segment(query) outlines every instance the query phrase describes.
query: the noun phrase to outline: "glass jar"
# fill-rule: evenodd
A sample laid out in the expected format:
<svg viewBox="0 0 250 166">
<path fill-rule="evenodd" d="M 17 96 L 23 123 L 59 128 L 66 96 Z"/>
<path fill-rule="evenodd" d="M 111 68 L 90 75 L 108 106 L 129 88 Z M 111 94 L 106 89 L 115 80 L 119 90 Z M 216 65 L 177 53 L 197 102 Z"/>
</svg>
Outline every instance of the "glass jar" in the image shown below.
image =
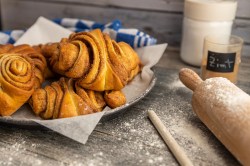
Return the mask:
<svg viewBox="0 0 250 166">
<path fill-rule="evenodd" d="M 237 78 L 239 67 L 239 65 L 241 61 L 241 55 L 243 43 L 243 39 L 237 36 L 223 35 L 218 35 L 214 36 L 209 36 L 205 37 L 204 44 L 202 63 L 201 68 L 202 72 L 201 76 L 203 80 L 213 77 L 223 77 L 228 79 L 232 82 L 235 83 L 237 82 Z"/>
<path fill-rule="evenodd" d="M 231 33 L 233 22 L 235 15 L 237 7 L 237 1 L 233 0 L 185 0 L 184 7 L 184 13 L 182 33 L 181 49 L 180 54 L 182 60 L 190 65 L 201 66 L 203 45 L 204 37 L 210 35 L 230 35 Z"/>
</svg>

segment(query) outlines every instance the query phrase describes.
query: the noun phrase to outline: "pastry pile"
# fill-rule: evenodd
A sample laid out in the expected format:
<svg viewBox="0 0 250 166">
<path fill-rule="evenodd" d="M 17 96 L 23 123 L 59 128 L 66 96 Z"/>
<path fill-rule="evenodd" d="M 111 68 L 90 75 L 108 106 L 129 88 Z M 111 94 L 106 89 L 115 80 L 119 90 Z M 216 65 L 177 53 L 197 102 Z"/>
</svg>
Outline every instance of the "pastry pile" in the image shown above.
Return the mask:
<svg viewBox="0 0 250 166">
<path fill-rule="evenodd" d="M 50 43 L 43 45 L 36 46 L 22 45 L 16 46 L 10 45 L 0 45 L 0 116 L 10 116 L 21 107 L 24 103 L 28 102 L 32 108 L 33 112 L 44 119 L 50 119 L 71 117 L 75 116 L 88 114 L 102 111 L 106 105 L 112 108 L 118 107 L 126 103 L 126 98 L 121 89 L 139 73 L 141 69 L 140 59 L 134 50 L 127 44 L 123 42 L 118 43 L 111 39 L 108 35 L 103 33 L 98 29 L 88 32 L 73 33 L 67 38 L 63 38 L 59 43 Z M 49 79 L 55 80 L 49 85 L 42 87 L 43 82 Z"/>
</svg>

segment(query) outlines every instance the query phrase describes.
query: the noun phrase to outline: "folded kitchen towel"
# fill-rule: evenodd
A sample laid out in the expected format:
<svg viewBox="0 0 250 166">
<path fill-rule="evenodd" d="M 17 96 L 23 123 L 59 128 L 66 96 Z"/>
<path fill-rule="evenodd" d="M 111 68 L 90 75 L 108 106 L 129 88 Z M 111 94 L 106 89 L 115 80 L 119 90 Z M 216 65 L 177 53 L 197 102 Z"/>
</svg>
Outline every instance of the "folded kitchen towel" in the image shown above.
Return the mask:
<svg viewBox="0 0 250 166">
<path fill-rule="evenodd" d="M 100 29 L 104 32 L 109 34 L 113 40 L 117 41 L 118 42 L 123 41 L 129 44 L 134 48 L 137 48 L 145 46 L 154 45 L 158 42 L 156 39 L 143 32 L 142 32 L 137 29 L 127 28 L 123 28 L 120 20 L 115 20 L 109 23 L 105 24 L 103 24 L 92 21 L 80 19 L 70 18 L 61 18 L 59 19 L 54 19 L 53 21 L 58 24 L 74 32 L 88 31 L 99 28 Z M 24 34 L 25 30 L 12 30 L 10 31 L 1 31 L 0 34 L 0 44 L 5 44 L 9 43 L 13 44 Z"/>
</svg>

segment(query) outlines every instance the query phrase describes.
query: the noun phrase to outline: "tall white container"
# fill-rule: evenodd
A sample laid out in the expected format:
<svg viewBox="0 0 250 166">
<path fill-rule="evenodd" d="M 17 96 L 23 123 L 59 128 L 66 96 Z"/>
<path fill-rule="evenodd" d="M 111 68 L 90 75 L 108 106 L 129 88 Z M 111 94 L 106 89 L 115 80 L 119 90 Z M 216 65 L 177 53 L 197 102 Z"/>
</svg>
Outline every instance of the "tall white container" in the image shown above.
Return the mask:
<svg viewBox="0 0 250 166">
<path fill-rule="evenodd" d="M 185 0 L 184 7 L 184 13 L 182 33 L 181 50 L 180 55 L 182 60 L 190 65 L 199 66 L 201 65 L 203 51 L 203 45 L 205 36 L 212 35 L 230 35 L 231 33 L 234 18 L 235 18 L 237 7 L 237 0 Z"/>
</svg>

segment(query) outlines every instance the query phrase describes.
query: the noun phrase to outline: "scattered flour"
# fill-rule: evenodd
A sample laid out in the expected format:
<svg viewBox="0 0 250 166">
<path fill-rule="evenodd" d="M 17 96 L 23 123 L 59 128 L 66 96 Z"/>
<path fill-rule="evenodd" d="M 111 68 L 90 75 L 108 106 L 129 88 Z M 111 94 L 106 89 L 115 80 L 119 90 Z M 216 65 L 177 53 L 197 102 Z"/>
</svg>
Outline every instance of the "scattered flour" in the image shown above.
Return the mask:
<svg viewBox="0 0 250 166">
<path fill-rule="evenodd" d="M 6 144 L 6 146 L 1 148 L 1 157 L 6 158 L 8 160 L 0 161 L 0 165 L 13 165 L 17 164 L 12 162 L 14 162 L 13 158 L 22 158 L 21 163 L 18 164 L 25 165 L 29 163 L 29 164 L 38 165 L 42 165 L 42 161 L 41 160 L 36 158 L 37 155 L 34 155 L 34 157 L 30 157 L 30 156 L 26 154 L 30 152 L 28 151 L 27 151 L 26 147 L 34 147 L 37 145 L 33 144 L 31 146 L 27 145 L 27 143 L 25 140 L 25 138 L 19 137 L 18 137 L 12 141 L 16 143 L 10 144 Z M 7 155 L 9 156 L 4 156 Z"/>
<path fill-rule="evenodd" d="M 181 87 L 185 87 L 185 85 L 178 79 L 174 79 L 173 82 L 172 82 L 166 86 L 170 87 L 169 88 L 174 90 L 180 88 Z"/>
<path fill-rule="evenodd" d="M 184 120 L 182 122 L 181 120 L 178 124 L 171 126 L 171 131 L 180 136 L 184 137 L 184 138 L 189 140 L 193 142 L 197 148 L 199 148 L 203 149 L 203 152 L 207 152 L 209 154 L 213 154 L 214 149 L 210 146 L 209 142 L 208 137 L 203 135 L 201 130 L 198 128 L 194 126 L 193 126 Z"/>
</svg>

